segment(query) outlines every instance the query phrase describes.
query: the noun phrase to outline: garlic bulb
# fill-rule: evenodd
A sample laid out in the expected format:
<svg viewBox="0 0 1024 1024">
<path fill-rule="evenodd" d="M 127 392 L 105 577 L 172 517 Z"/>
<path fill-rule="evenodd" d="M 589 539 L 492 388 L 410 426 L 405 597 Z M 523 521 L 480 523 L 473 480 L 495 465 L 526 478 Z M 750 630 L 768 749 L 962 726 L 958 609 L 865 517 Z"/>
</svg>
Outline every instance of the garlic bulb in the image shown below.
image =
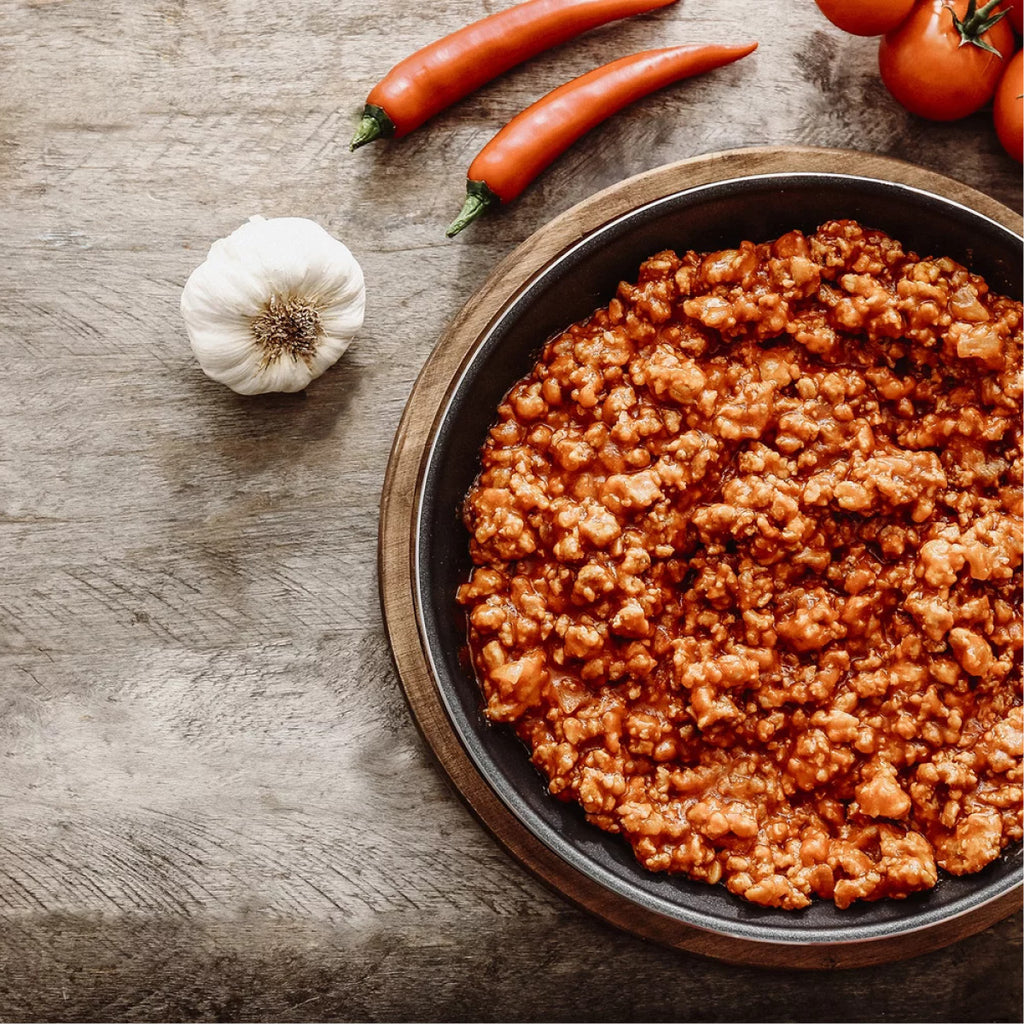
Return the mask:
<svg viewBox="0 0 1024 1024">
<path fill-rule="evenodd" d="M 181 310 L 193 351 L 205 374 L 242 394 L 300 391 L 339 359 L 364 321 L 365 288 L 362 270 L 348 248 L 313 221 L 303 218 L 266 218 L 255 216 L 227 237 L 214 242 L 204 263 L 191 273 L 181 296 Z"/>
</svg>

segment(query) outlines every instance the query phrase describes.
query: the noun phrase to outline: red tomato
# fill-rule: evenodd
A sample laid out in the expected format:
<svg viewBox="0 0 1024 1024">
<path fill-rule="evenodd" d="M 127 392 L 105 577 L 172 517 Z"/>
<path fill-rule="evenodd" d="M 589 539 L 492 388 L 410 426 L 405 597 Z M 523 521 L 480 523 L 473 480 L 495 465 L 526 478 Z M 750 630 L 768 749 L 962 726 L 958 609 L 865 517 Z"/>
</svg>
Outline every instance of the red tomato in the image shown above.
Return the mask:
<svg viewBox="0 0 1024 1024">
<path fill-rule="evenodd" d="M 1008 0 L 1000 6 L 1007 8 L 1009 12 L 1008 17 L 1012 24 L 1018 35 L 1024 34 L 1024 0 Z"/>
<path fill-rule="evenodd" d="M 954 22 L 953 13 L 962 19 L 968 10 L 969 0 L 921 0 L 904 22 L 882 38 L 879 50 L 879 63 L 882 80 L 893 97 L 910 112 L 937 121 L 955 120 L 971 114 L 991 99 L 1004 67 L 1015 49 L 1013 32 L 1005 16 L 981 35 L 980 39 L 994 47 L 999 55 L 989 52 L 970 42 L 965 43 Z"/>
<path fill-rule="evenodd" d="M 993 116 L 997 134 L 1007 153 L 1019 162 L 1024 162 L 1024 97 L 1024 51 L 1018 51 L 1008 64 L 996 90 L 993 106 Z"/>
<path fill-rule="evenodd" d="M 874 36 L 881 35 L 897 27 L 910 12 L 916 0 L 815 0 L 820 10 L 828 20 L 841 29 L 852 34 L 862 36 Z"/>
</svg>

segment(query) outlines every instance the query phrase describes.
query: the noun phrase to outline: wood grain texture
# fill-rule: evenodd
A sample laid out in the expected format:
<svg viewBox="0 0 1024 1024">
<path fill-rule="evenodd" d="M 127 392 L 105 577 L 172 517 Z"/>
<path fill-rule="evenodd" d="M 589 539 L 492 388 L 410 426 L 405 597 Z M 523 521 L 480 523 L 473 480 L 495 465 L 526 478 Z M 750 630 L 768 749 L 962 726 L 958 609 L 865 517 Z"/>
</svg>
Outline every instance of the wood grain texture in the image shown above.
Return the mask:
<svg viewBox="0 0 1024 1024">
<path fill-rule="evenodd" d="M 1020 1017 L 1020 927 L 1011 920 L 951 949 L 876 972 L 847 972 L 830 981 L 723 966 L 649 945 L 598 923 L 556 898 L 513 863 L 455 798 L 413 725 L 390 662 L 376 595 L 377 509 L 389 447 L 414 380 L 445 325 L 500 260 L 546 220 L 622 178 L 675 159 L 743 145 L 840 145 L 903 157 L 958 178 L 1019 209 L 1019 167 L 1004 157 L 983 112 L 956 125 L 928 125 L 895 108 L 876 81 L 873 41 L 842 36 L 806 5 L 773 0 L 683 1 L 660 13 L 605 27 L 507 74 L 406 140 L 349 153 L 346 147 L 365 93 L 380 74 L 412 49 L 500 6 L 488 0 L 377 4 L 366 0 L 150 0 L 0 0 L 0 349 L 5 359 L 0 384 L 0 668 L 2 672 L 0 884 L 0 1017 L 7 1019 L 793 1019 L 1012 1020 Z M 366 325 L 342 361 L 303 395 L 241 399 L 203 377 L 189 353 L 177 308 L 182 283 L 212 243 L 252 214 L 312 216 L 353 248 L 370 282 Z M 696 40 L 753 36 L 762 48 L 738 64 L 651 97 L 581 140 L 516 204 L 447 243 L 442 231 L 462 201 L 464 167 L 499 124 L 551 86 L 623 52 Z"/>
</svg>

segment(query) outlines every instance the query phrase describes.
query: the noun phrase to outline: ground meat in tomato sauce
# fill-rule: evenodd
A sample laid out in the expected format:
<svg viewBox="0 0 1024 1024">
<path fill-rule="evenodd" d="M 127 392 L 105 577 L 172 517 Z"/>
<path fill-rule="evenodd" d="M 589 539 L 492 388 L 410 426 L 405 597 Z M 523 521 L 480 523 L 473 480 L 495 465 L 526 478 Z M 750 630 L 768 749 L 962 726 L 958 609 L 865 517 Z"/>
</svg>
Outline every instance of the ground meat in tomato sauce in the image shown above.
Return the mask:
<svg viewBox="0 0 1024 1024">
<path fill-rule="evenodd" d="M 818 895 L 842 906 L 932 887 L 939 867 L 955 875 L 977 872 L 1022 835 L 1021 598 L 1021 307 L 950 259 L 920 259 L 880 232 L 839 220 L 767 243 L 707 254 L 660 252 L 641 266 L 637 284 L 622 283 L 610 304 L 547 343 L 532 372 L 509 391 L 481 453 L 481 472 L 463 506 L 475 569 L 457 596 L 468 612 L 470 651 L 492 721 L 512 723 L 556 797 L 579 803 L 593 824 L 627 838 L 644 867 L 717 883 L 757 904 L 796 909 Z"/>
</svg>

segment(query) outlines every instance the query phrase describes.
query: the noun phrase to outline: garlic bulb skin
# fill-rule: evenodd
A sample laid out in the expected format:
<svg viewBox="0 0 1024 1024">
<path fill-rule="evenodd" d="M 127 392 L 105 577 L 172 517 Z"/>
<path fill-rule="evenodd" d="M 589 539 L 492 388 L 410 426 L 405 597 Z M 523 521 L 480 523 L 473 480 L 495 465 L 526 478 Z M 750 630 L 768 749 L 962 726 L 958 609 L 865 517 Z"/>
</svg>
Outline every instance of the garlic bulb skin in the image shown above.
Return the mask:
<svg viewBox="0 0 1024 1024">
<path fill-rule="evenodd" d="M 310 219 L 289 217 L 266 219 L 255 215 L 230 235 L 213 243 L 206 259 L 188 278 L 181 297 L 181 310 L 192 349 L 204 373 L 241 394 L 300 391 L 339 359 L 364 321 L 365 287 L 361 268 L 347 247 Z"/>
</svg>

